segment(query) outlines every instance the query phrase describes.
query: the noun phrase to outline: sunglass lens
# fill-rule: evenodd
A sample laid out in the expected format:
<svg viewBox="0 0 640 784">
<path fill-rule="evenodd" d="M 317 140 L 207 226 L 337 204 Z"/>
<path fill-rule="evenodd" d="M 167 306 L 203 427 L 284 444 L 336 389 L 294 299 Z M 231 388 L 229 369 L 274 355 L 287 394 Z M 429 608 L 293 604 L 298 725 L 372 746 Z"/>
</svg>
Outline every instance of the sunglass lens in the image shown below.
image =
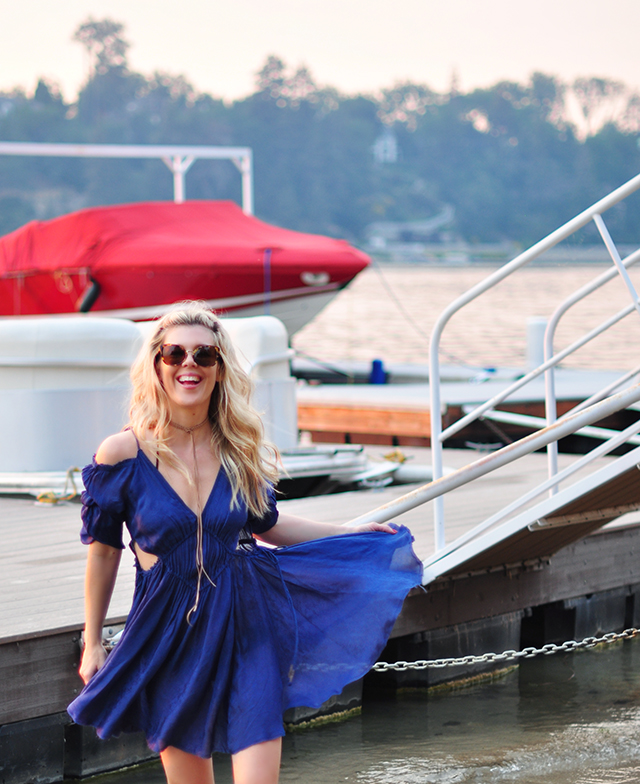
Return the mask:
<svg viewBox="0 0 640 784">
<path fill-rule="evenodd" d="M 199 365 L 205 367 L 213 366 L 218 360 L 219 355 L 217 347 L 213 346 L 200 346 L 194 351 L 193 356 L 195 362 Z"/>
<path fill-rule="evenodd" d="M 161 349 L 161 356 L 166 365 L 180 365 L 185 361 L 187 354 L 186 350 L 181 345 L 163 345 Z"/>
</svg>

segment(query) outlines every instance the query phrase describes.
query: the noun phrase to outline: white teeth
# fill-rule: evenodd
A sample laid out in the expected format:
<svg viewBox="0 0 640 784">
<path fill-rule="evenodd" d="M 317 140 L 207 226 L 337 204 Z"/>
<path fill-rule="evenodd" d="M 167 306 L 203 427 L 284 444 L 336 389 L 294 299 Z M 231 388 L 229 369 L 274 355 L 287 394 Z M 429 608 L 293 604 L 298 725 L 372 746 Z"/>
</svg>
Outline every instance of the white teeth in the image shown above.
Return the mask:
<svg viewBox="0 0 640 784">
<path fill-rule="evenodd" d="M 200 380 L 198 376 L 180 376 L 178 380 L 181 382 L 197 382 Z"/>
</svg>

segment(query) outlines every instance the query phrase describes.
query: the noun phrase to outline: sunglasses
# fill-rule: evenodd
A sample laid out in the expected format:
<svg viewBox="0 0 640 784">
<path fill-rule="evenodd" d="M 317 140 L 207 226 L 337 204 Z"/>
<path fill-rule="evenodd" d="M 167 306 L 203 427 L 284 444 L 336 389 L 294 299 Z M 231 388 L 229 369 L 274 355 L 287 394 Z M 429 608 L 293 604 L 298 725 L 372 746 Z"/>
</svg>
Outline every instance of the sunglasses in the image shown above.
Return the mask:
<svg viewBox="0 0 640 784">
<path fill-rule="evenodd" d="M 203 367 L 210 367 L 218 363 L 220 359 L 220 352 L 217 346 L 209 345 L 201 345 L 192 350 L 186 348 L 180 345 L 172 344 L 163 344 L 160 349 L 157 356 L 161 358 L 164 364 L 171 366 L 178 366 L 183 364 L 190 353 L 196 365 Z"/>
</svg>

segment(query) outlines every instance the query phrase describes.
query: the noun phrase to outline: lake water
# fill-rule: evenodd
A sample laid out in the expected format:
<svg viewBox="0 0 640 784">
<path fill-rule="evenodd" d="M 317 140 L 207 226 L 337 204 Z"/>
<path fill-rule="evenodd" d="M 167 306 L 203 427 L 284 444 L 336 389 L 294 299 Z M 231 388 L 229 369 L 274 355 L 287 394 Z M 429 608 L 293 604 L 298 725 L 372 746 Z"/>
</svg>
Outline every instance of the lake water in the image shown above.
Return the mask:
<svg viewBox="0 0 640 784">
<path fill-rule="evenodd" d="M 379 357 L 388 362 L 428 363 L 429 335 L 437 318 L 452 301 L 492 272 L 492 268 L 374 265 L 363 272 L 312 321 L 293 337 L 293 347 L 324 361 L 339 359 L 369 361 Z M 572 264 L 563 266 L 539 266 L 520 270 L 480 297 L 451 319 L 443 334 L 441 360 L 445 364 L 466 364 L 482 366 L 524 366 L 526 353 L 526 324 L 529 317 L 548 317 L 564 298 L 605 270 L 605 266 Z M 640 317 L 634 312 L 604 335 L 596 339 L 564 362 L 564 366 L 614 370 L 630 368 L 631 358 L 640 356 Z M 616 277 L 596 293 L 570 309 L 559 325 L 555 348 L 562 349 L 630 303 L 632 299 L 620 278 Z M 636 288 L 640 290 L 640 271 L 632 268 L 630 274 Z"/>
<path fill-rule="evenodd" d="M 544 784 L 618 784 L 640 781 L 640 639 L 594 649 L 527 660 L 501 680 L 435 695 L 416 692 L 405 693 L 384 701 L 366 701 L 361 715 L 337 723 L 288 734 L 284 740 L 281 784 L 340 784 Z M 160 784 L 165 781 L 158 763 L 99 778 L 105 784 Z M 216 758 L 216 784 L 231 784 L 230 764 L 225 757 Z"/>
</svg>

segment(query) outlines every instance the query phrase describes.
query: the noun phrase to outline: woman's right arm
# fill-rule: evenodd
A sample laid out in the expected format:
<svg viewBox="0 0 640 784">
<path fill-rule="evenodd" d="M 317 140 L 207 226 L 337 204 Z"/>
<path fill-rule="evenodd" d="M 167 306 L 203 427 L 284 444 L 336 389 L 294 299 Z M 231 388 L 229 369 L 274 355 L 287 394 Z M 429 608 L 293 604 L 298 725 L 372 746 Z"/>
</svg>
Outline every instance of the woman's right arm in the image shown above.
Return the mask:
<svg viewBox="0 0 640 784">
<path fill-rule="evenodd" d="M 116 579 L 122 551 L 94 540 L 89 546 L 85 582 L 85 618 L 84 649 L 79 670 L 80 675 L 85 685 L 105 663 L 106 655 L 102 642 L 102 631 Z"/>
<path fill-rule="evenodd" d="M 107 658 L 102 642 L 102 630 L 115 584 L 118 569 L 121 557 L 122 550 L 94 540 L 89 546 L 85 580 L 85 625 L 84 640 L 85 644 L 79 672 L 85 684 L 89 681 L 102 666 Z M 100 464 L 113 465 L 125 459 L 134 457 L 137 452 L 137 442 L 132 432 L 127 430 L 108 437 L 100 446 L 96 454 L 96 463 Z"/>
</svg>

